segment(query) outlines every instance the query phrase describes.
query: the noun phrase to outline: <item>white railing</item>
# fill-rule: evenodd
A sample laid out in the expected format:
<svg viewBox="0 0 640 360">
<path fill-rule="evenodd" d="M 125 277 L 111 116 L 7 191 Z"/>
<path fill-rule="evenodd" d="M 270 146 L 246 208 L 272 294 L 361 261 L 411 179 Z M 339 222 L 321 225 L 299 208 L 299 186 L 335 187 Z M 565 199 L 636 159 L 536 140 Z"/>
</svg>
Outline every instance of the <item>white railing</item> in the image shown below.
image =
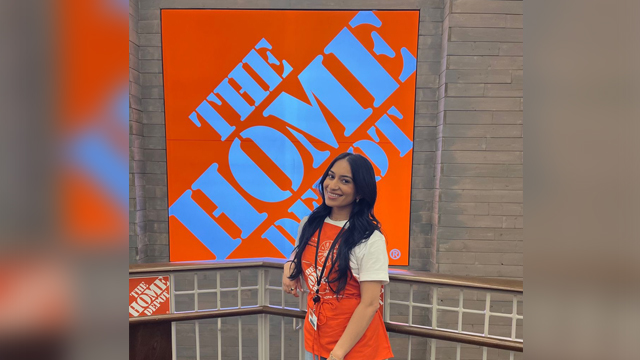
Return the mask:
<svg viewBox="0 0 640 360">
<path fill-rule="evenodd" d="M 171 314 L 130 319 L 131 324 L 158 321 L 171 321 L 173 359 L 203 360 L 207 359 L 304 359 L 303 325 L 307 290 L 299 298 L 283 293 L 281 285 L 283 261 L 276 259 L 261 259 L 252 261 L 205 262 L 135 265 L 130 268 L 130 277 L 162 275 L 171 277 Z M 385 287 L 384 317 L 396 359 L 519 359 L 522 351 L 522 282 L 509 280 L 484 279 L 392 270 L 390 274 L 391 283 Z"/>
<path fill-rule="evenodd" d="M 522 344 L 522 291 L 484 289 L 481 284 L 474 287 L 448 286 L 436 284 L 423 284 L 407 281 L 393 281 L 385 290 L 385 306 L 384 319 L 390 331 L 396 327 L 388 325 L 400 324 L 414 328 L 440 332 L 441 337 L 433 336 L 426 349 L 427 353 L 423 358 L 434 359 L 453 358 L 453 356 L 437 356 L 438 342 L 447 339 L 445 333 L 467 336 L 469 340 L 506 340 L 514 344 Z M 460 360 L 463 346 L 460 341 L 453 345 L 455 349 L 454 358 Z M 476 358 L 486 360 L 490 347 L 484 346 Z M 410 336 L 407 346 L 407 358 L 412 358 L 413 348 Z M 389 290 L 400 286 L 408 287 L 407 291 L 399 291 L 400 297 Z M 496 328 L 501 332 L 509 331 L 509 337 L 491 333 Z M 512 350 L 508 352 L 508 359 L 515 359 L 517 352 Z M 506 330 L 503 319 L 508 319 L 509 324 Z M 419 301 L 415 296 L 417 292 L 421 293 Z M 406 312 L 406 321 L 397 319 L 403 317 Z M 498 321 L 492 327 L 492 319 Z M 469 317 L 472 321 L 465 321 L 465 317 Z M 449 342 L 445 348 L 453 346 Z M 469 295 L 466 303 L 465 294 Z M 400 311 L 401 306 L 407 311 Z M 511 306 L 504 306 L 507 302 Z M 505 358 L 504 354 L 498 358 Z M 477 298 L 482 294 L 482 299 Z M 445 320 L 441 320 L 445 314 Z M 472 342 L 479 344 L 483 342 Z"/>
</svg>

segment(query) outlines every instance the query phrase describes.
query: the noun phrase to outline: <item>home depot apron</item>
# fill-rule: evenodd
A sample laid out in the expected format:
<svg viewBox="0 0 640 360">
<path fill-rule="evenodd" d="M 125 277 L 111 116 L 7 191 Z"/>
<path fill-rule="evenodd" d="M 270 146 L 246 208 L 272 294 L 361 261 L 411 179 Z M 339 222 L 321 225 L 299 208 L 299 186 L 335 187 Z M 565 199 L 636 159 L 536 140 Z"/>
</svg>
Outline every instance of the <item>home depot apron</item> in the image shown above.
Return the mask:
<svg viewBox="0 0 640 360">
<path fill-rule="evenodd" d="M 307 313 L 304 326 L 305 344 L 305 349 L 315 355 L 328 358 L 330 354 L 346 328 L 353 313 L 360 302 L 360 284 L 353 275 L 348 280 L 343 295 L 338 299 L 335 293 L 331 291 L 325 279 L 333 263 L 338 246 L 337 245 L 328 260 L 318 292 L 320 299 L 315 305 L 312 298 L 316 295 L 317 277 L 321 272 L 331 246 L 340 231 L 341 227 L 325 222 L 322 229 L 319 249 L 316 250 L 318 232 L 313 235 L 304 251 L 302 258 L 302 265 L 304 278 L 310 291 L 307 300 Z M 381 360 L 393 357 L 391 347 L 382 316 L 381 309 L 379 309 L 362 337 L 345 357 L 345 360 Z M 317 329 L 316 331 L 308 318 L 315 314 Z M 317 265 L 320 269 L 316 269 L 316 251 L 318 252 Z M 336 276 L 335 270 L 331 277 Z"/>
</svg>

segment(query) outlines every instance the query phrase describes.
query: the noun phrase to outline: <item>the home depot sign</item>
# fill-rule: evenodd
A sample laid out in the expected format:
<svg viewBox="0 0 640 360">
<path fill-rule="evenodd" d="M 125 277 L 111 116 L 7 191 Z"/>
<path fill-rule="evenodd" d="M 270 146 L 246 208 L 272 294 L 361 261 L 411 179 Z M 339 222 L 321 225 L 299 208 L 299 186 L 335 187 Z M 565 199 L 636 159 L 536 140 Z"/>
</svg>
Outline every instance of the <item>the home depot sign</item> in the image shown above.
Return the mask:
<svg viewBox="0 0 640 360">
<path fill-rule="evenodd" d="M 129 278 L 129 304 L 129 317 L 133 317 L 168 314 L 170 313 L 170 288 L 169 277 L 165 276 L 158 276 L 160 277 Z"/>
</svg>

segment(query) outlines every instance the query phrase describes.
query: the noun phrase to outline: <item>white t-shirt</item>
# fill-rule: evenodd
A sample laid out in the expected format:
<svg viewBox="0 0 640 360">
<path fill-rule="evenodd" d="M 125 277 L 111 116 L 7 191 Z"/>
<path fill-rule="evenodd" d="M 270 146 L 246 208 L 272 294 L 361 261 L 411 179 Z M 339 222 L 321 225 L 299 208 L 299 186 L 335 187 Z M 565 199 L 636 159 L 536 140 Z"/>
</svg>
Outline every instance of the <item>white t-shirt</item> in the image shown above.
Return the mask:
<svg viewBox="0 0 640 360">
<path fill-rule="evenodd" d="M 350 267 L 355 278 L 359 281 L 382 281 L 384 285 L 389 283 L 388 266 L 388 258 L 385 239 L 383 234 L 376 230 L 367 241 L 360 243 L 351 251 L 350 258 Z M 324 222 L 340 227 L 344 226 L 347 221 L 334 221 L 327 217 Z M 309 217 L 304 217 L 300 223 L 296 243 L 297 246 L 302 229 Z"/>
</svg>

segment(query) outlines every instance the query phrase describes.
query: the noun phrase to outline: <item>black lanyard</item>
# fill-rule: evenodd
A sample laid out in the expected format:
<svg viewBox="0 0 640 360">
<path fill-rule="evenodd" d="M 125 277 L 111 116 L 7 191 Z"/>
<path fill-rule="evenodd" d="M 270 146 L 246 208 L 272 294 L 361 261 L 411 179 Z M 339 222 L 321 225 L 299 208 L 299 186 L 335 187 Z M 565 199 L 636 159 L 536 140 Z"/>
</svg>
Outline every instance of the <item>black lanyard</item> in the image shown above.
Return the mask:
<svg viewBox="0 0 640 360">
<path fill-rule="evenodd" d="M 316 246 L 315 263 L 315 271 L 317 280 L 316 291 L 315 289 L 316 294 L 314 295 L 313 300 L 314 304 L 318 303 L 320 300 L 319 292 L 321 281 L 325 271 L 328 259 L 332 255 L 339 238 L 342 233 L 347 225 L 348 221 L 344 224 L 334 240 L 331 245 L 328 251 L 324 261 L 323 267 L 319 275 L 317 274 L 319 249 L 321 241 L 321 232 L 324 225 L 324 219 L 318 231 Z"/>
</svg>

